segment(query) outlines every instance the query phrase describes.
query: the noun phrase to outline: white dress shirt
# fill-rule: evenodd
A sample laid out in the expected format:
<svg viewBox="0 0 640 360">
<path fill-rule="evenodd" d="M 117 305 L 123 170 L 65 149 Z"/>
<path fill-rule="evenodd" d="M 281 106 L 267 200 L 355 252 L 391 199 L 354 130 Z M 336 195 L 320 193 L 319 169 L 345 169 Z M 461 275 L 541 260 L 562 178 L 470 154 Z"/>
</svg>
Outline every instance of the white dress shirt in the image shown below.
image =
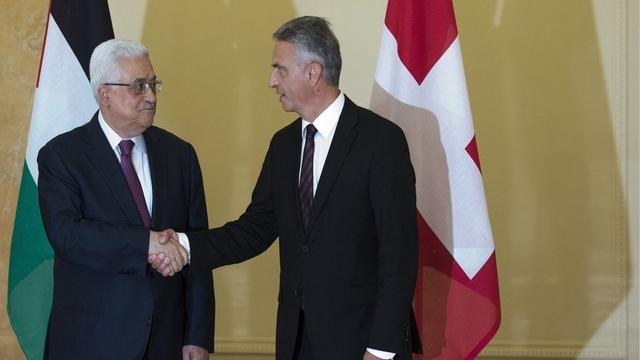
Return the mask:
<svg viewBox="0 0 640 360">
<path fill-rule="evenodd" d="M 317 187 L 328 152 L 335 133 L 335 131 L 340 115 L 344 106 L 345 96 L 341 93 L 312 123 L 303 118 L 301 131 L 302 141 L 300 161 L 299 176 L 300 177 L 304 148 L 306 143 L 306 132 L 308 124 L 313 124 L 317 131 L 314 138 L 313 173 L 313 193 L 315 197 Z"/>
<path fill-rule="evenodd" d="M 145 200 L 150 216 L 152 216 L 152 207 L 153 201 L 152 184 L 149 165 L 148 156 L 143 135 L 139 135 L 130 139 L 136 144 L 133 147 L 131 157 L 132 163 L 140 182 L 144 194 Z M 118 145 L 123 140 L 130 140 L 121 137 L 113 130 L 105 120 L 100 111 L 98 114 L 98 122 L 108 141 L 112 150 L 113 150 L 119 163 L 121 160 L 121 153 Z"/>
</svg>

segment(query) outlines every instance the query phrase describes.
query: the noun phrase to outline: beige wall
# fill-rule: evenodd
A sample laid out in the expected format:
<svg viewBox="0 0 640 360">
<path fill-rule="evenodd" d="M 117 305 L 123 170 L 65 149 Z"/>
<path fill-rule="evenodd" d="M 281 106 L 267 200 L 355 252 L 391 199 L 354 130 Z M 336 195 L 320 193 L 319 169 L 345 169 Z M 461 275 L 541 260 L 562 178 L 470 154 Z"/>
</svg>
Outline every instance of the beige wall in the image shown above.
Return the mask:
<svg viewBox="0 0 640 360">
<path fill-rule="evenodd" d="M 638 266 L 638 73 L 638 8 L 636 0 L 495 0 L 489 1 L 457 0 L 455 4 L 498 259 L 503 310 L 503 326 L 483 357 L 606 358 L 638 359 L 637 341 Z M 141 40 L 150 48 L 156 72 L 167 84 L 160 97 L 157 123 L 195 144 L 202 165 L 212 226 L 236 218 L 245 207 L 272 133 L 295 117 L 283 112 L 266 83 L 270 68 L 271 32 L 283 21 L 302 13 L 328 16 L 341 42 L 344 60 L 342 89 L 360 104 L 368 105 L 386 0 L 214 1 L 142 1 L 110 0 L 117 35 Z M 0 135 L 0 193 L 6 194 L 0 205 L 0 272 L 6 273 L 11 230 L 46 6 L 46 0 L 0 1 L 0 69 L 1 119 L 4 131 Z M 219 353 L 272 353 L 278 271 L 275 245 L 264 256 L 215 272 L 217 304 L 216 342 Z M 0 358 L 17 358 L 17 347 L 4 312 L 0 318 Z M 6 275 L 0 284 L 1 306 L 6 307 Z"/>
<path fill-rule="evenodd" d="M 483 162 L 483 170 L 498 254 L 504 321 L 499 333 L 486 354 L 509 356 L 582 357 L 622 357 L 626 355 L 627 301 L 631 281 L 626 199 L 626 149 L 625 84 L 624 1 L 538 1 L 497 1 L 493 7 L 479 2 L 467 2 L 457 8 L 473 109 Z"/>
<path fill-rule="evenodd" d="M 24 154 L 31 110 L 31 104 L 39 62 L 39 55 L 42 44 L 45 19 L 49 1 L 43 0 L 26 0 L 22 1 L 0 0 L 0 64 L 0 135 L 0 203 L 0 308 L 0 359 L 18 359 L 23 358 L 7 318 L 6 310 L 8 260 L 18 189 L 24 163 Z"/>
</svg>

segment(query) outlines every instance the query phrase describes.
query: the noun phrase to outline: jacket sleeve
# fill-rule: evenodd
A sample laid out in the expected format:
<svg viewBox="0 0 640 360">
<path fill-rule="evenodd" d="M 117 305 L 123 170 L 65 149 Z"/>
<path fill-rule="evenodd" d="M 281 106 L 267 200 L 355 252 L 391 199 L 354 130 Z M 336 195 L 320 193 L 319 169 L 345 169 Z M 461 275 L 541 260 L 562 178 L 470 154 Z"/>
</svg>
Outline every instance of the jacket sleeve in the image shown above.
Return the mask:
<svg viewBox="0 0 640 360">
<path fill-rule="evenodd" d="M 253 192 L 251 202 L 239 219 L 228 223 L 221 227 L 205 231 L 188 233 L 191 249 L 191 266 L 195 268 L 204 268 L 211 269 L 230 264 L 238 263 L 258 255 L 266 250 L 275 240 L 278 234 L 277 223 L 273 202 L 272 183 L 274 175 L 272 173 L 272 157 L 273 139 L 272 141 Z"/>
<path fill-rule="evenodd" d="M 85 217 L 83 211 L 82 189 L 71 175 L 69 169 L 73 164 L 66 163 L 59 150 L 50 143 L 41 149 L 38 156 L 39 175 L 38 180 L 39 205 L 44 226 L 48 239 L 56 255 L 66 261 L 98 270 L 144 276 L 146 272 L 149 238 L 149 231 L 142 226 L 127 224 L 114 224 Z"/>
<path fill-rule="evenodd" d="M 369 339 L 369 348 L 397 352 L 406 346 L 412 301 L 417 273 L 417 224 L 415 182 L 415 175 L 410 160 L 408 147 L 402 130 L 395 125 L 381 136 L 374 154 L 369 187 L 377 234 L 378 246 L 378 282 L 379 286 L 373 315 L 372 328 Z"/>
<path fill-rule="evenodd" d="M 186 287 L 185 302 L 187 319 L 183 344 L 188 345 L 197 345 L 213 353 L 213 345 L 215 314 L 215 303 L 212 274 L 209 269 L 196 270 L 188 267 L 186 278 Z M 203 230 L 208 228 L 208 220 L 202 176 L 197 156 L 193 148 L 189 146 L 188 158 L 189 166 L 187 183 L 189 184 L 188 225 L 187 231 Z"/>
</svg>

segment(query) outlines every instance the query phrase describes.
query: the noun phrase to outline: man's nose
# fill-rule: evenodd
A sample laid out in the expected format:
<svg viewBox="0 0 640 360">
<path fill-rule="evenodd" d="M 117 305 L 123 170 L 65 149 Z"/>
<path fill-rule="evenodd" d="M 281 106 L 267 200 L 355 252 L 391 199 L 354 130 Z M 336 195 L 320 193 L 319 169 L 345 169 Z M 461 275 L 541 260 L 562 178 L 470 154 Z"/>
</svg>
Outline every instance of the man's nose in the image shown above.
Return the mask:
<svg viewBox="0 0 640 360">
<path fill-rule="evenodd" d="M 153 91 L 150 86 L 146 86 L 148 87 L 145 87 L 143 94 L 142 93 L 144 101 L 151 102 L 155 104 L 157 100 L 157 97 L 156 92 Z"/>
<path fill-rule="evenodd" d="M 275 69 L 271 72 L 268 83 L 269 87 L 274 88 L 276 87 L 278 83 L 277 84 L 277 79 L 275 75 Z"/>
</svg>

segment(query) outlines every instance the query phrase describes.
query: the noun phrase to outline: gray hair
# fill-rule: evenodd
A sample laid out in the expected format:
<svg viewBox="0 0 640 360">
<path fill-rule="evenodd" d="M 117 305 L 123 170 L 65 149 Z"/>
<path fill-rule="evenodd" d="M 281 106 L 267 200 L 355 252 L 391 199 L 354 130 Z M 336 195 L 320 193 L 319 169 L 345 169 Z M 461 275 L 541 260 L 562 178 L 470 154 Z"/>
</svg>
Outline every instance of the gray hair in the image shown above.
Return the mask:
<svg viewBox="0 0 640 360">
<path fill-rule="evenodd" d="M 121 70 L 118 64 L 118 60 L 124 58 L 149 57 L 148 49 L 140 43 L 135 41 L 122 39 L 111 39 L 102 43 L 95 48 L 90 59 L 90 81 L 94 96 L 98 102 L 99 97 L 98 92 L 98 87 L 105 82 L 117 81 L 117 79 L 121 74 Z"/>
<path fill-rule="evenodd" d="M 342 63 L 339 44 L 337 39 L 331 29 L 330 24 L 326 19 L 313 16 L 304 16 L 293 19 L 287 22 L 274 32 L 273 37 L 276 41 L 283 41 L 292 43 L 296 50 L 298 56 L 307 61 L 312 61 L 320 63 L 324 69 L 323 76 L 327 84 L 338 87 Z"/>
</svg>

